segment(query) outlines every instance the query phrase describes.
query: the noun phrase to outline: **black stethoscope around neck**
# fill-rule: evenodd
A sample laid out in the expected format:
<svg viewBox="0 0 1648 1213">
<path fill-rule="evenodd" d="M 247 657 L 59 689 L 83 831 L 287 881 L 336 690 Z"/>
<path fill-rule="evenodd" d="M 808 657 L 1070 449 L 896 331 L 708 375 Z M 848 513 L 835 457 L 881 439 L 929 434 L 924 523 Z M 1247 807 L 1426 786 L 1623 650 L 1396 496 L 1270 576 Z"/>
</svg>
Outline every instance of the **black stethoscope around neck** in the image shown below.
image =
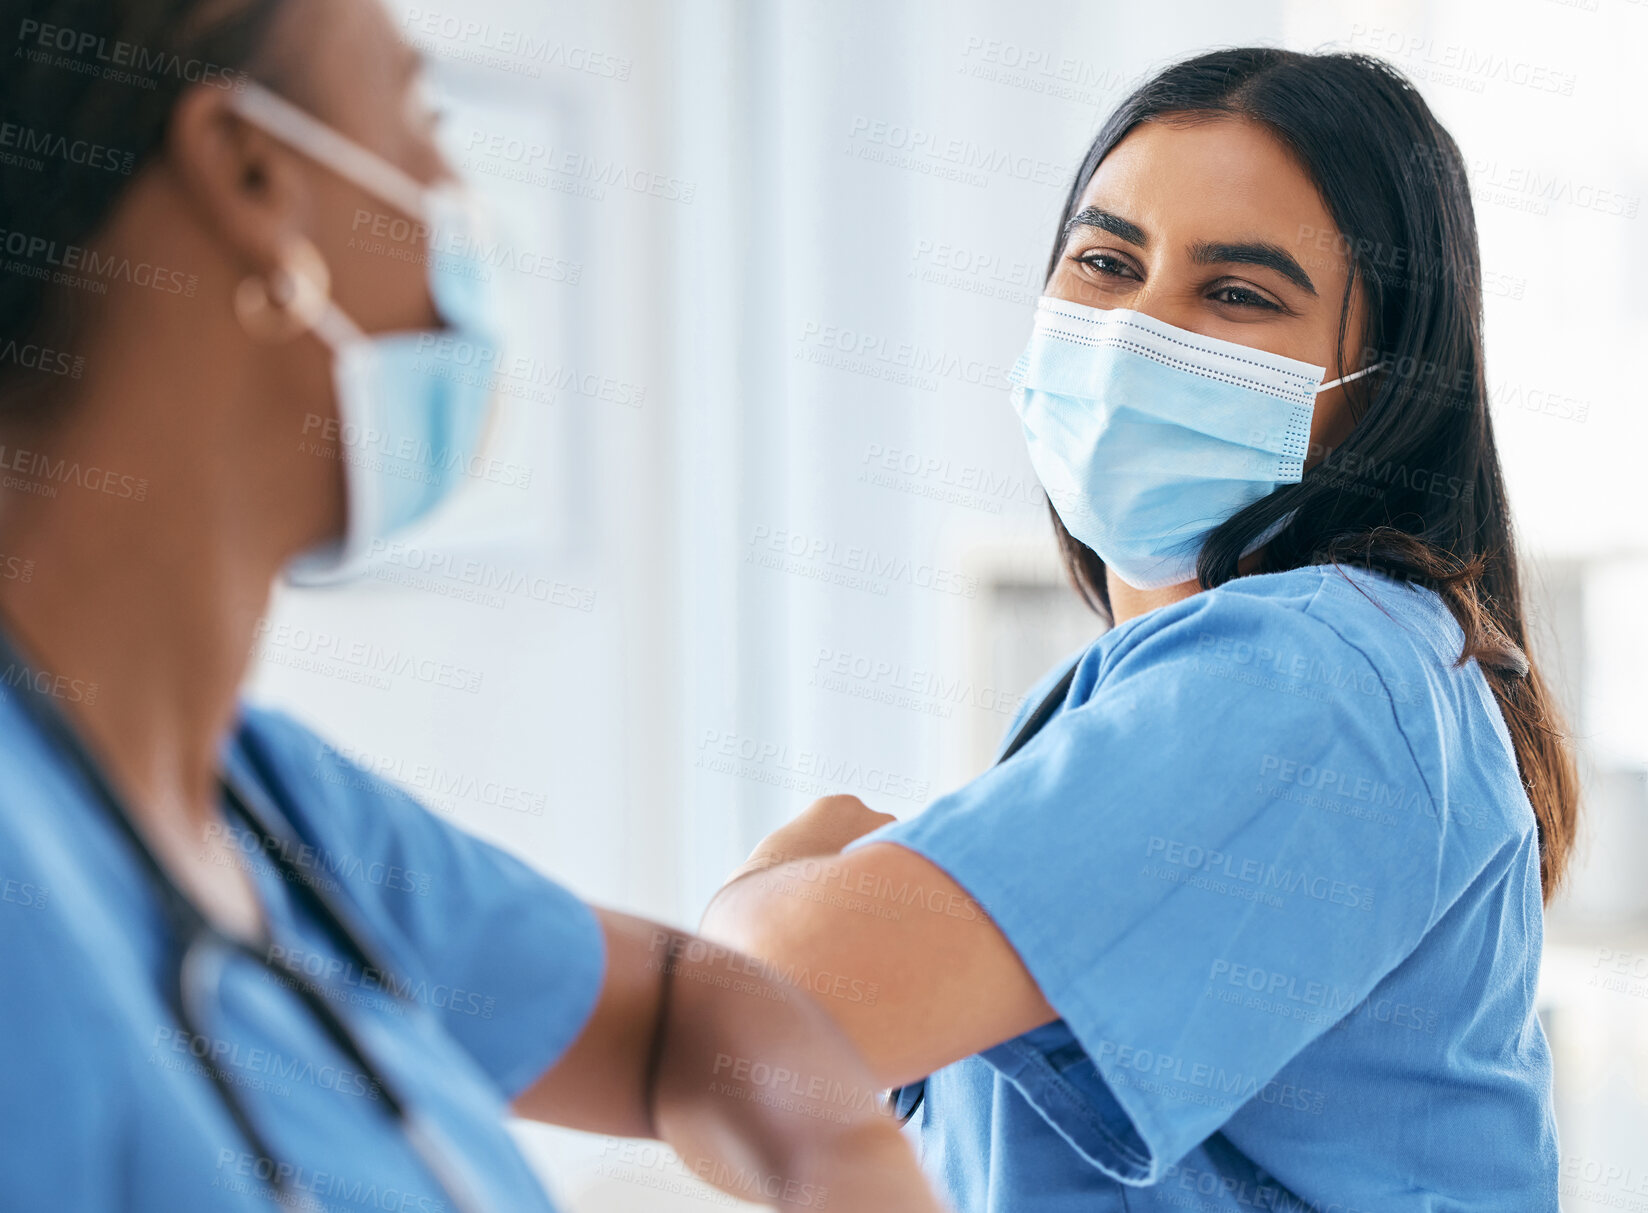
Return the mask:
<svg viewBox="0 0 1648 1213">
<path fill-rule="evenodd" d="M 313 981 L 303 971 L 272 962 L 266 912 L 262 940 L 253 941 L 220 928 L 176 882 L 143 835 L 91 747 L 38 684 L 37 665 L 22 654 L 11 639 L 9 624 L 0 616 L 0 661 L 5 667 L 4 683 L 47 744 L 77 771 L 117 832 L 123 836 L 152 890 L 172 932 L 177 978 L 171 1008 L 190 1042 L 210 1038 L 203 1032 L 225 968 L 238 959 L 252 962 L 297 996 L 327 1036 L 378 1094 L 411 1148 L 459 1213 L 485 1213 L 461 1157 L 429 1119 L 419 1114 L 395 1082 L 376 1064 L 357 1031 L 331 1005 L 336 994 Z M 360 964 L 383 975 L 381 984 L 390 997 L 407 986 L 395 980 L 352 906 L 330 894 L 324 883 L 299 869 L 291 857 L 302 853 L 299 835 L 273 800 L 226 769 L 219 775 L 226 810 L 240 817 L 259 838 L 261 851 L 276 862 L 284 886 L 307 898 L 320 925 L 346 948 Z M 212 1048 L 197 1058 L 257 1161 L 253 1171 L 283 1204 L 291 1198 L 291 1177 L 301 1171 L 280 1161 L 270 1149 Z"/>
<path fill-rule="evenodd" d="M 1000 765 L 1008 761 L 1036 736 L 1061 707 L 1073 684 L 1081 659 L 1077 658 L 1026 718 L 993 765 Z M 888 1097 L 888 1107 L 901 1126 L 909 1123 L 924 1101 L 926 1079 L 891 1090 Z"/>
</svg>

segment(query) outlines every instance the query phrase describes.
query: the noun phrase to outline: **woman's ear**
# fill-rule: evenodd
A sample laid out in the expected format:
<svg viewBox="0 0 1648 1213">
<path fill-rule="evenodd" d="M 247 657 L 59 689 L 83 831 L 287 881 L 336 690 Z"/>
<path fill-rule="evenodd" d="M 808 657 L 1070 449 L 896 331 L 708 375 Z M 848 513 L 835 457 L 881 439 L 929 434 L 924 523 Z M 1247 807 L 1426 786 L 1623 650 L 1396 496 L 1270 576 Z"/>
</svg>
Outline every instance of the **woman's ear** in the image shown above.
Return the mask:
<svg viewBox="0 0 1648 1213">
<path fill-rule="evenodd" d="M 171 174 L 178 194 L 206 230 L 223 242 L 231 258 L 248 274 L 266 274 L 281 264 L 294 239 L 303 235 L 301 224 L 309 195 L 307 168 L 299 155 L 237 114 L 228 90 L 197 85 L 185 93 L 177 102 L 168 128 L 162 170 Z"/>
</svg>

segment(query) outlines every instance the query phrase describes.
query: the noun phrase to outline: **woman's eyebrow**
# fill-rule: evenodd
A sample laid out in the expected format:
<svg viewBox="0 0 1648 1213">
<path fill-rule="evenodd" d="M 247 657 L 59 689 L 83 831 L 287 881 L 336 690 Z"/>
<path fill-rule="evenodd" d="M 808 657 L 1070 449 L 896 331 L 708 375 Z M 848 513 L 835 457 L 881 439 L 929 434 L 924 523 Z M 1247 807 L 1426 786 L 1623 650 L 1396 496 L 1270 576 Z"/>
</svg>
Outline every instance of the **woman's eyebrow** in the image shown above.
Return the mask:
<svg viewBox="0 0 1648 1213">
<path fill-rule="evenodd" d="M 1260 242 L 1226 243 L 1202 241 L 1191 246 L 1191 257 L 1194 262 L 1203 265 L 1237 263 L 1258 265 L 1276 271 L 1313 296 L 1318 295 L 1313 282 L 1298 261 L 1278 245 Z M 1097 207 L 1088 207 L 1081 210 L 1066 223 L 1064 230 L 1065 238 L 1076 226 L 1087 226 L 1101 229 L 1142 248 L 1148 248 L 1149 238 L 1143 229 L 1131 221 Z"/>
<path fill-rule="evenodd" d="M 1318 294 L 1311 279 L 1297 260 L 1279 246 L 1266 243 L 1216 243 L 1203 241 L 1192 245 L 1190 252 L 1195 263 L 1204 265 L 1234 263 L 1253 264 L 1276 271 L 1313 296 Z"/>
<path fill-rule="evenodd" d="M 1148 246 L 1148 238 L 1145 232 L 1135 224 L 1119 216 L 1096 207 L 1088 207 L 1080 211 L 1066 223 L 1063 234 L 1067 239 L 1074 226 L 1091 226 L 1107 231 L 1128 242 L 1143 248 Z"/>
</svg>

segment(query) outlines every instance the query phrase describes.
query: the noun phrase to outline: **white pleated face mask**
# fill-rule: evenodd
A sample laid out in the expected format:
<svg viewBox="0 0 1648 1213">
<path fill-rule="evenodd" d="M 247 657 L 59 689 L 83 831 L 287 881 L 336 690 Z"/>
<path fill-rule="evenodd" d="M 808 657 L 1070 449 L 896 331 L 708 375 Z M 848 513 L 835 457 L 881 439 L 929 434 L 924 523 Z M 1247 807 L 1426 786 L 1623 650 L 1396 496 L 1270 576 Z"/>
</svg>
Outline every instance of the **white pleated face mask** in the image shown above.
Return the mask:
<svg viewBox="0 0 1648 1213">
<path fill-rule="evenodd" d="M 1376 365 L 1324 384 L 1322 367 L 1183 330 L 1138 312 L 1122 309 L 1096 309 L 1045 296 L 1038 303 L 1033 336 L 1010 376 L 1033 467 L 1067 531 L 1090 548 L 1127 584 L 1146 590 L 1192 581 L 1201 544 L 1216 526 L 1280 486 L 1301 480 L 1317 393 L 1377 370 Z M 1250 544 L 1248 554 L 1269 541 L 1289 520 L 1285 517 Z"/>
</svg>

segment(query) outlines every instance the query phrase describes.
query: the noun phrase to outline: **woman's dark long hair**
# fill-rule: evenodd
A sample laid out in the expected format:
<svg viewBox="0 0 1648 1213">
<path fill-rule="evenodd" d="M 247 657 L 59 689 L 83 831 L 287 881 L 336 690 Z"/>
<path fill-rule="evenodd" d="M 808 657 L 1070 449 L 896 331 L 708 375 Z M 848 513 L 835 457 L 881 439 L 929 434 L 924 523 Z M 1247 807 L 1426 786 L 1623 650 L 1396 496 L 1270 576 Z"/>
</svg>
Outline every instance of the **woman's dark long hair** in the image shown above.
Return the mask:
<svg viewBox="0 0 1648 1213">
<path fill-rule="evenodd" d="M 1172 65 L 1136 89 L 1104 124 L 1076 173 L 1048 270 L 1050 279 L 1063 252 L 1063 232 L 1100 162 L 1139 123 L 1237 116 L 1263 125 L 1287 146 L 1319 189 L 1337 231 L 1299 233 L 1320 248 L 1346 253 L 1352 263 L 1339 321 L 1339 348 L 1356 352 L 1350 364 L 1329 370 L 1334 377 L 1383 359 L 1384 370 L 1346 387 L 1357 416 L 1354 430 L 1295 485 L 1284 486 L 1232 516 L 1210 534 L 1198 556 L 1197 578 L 1208 589 L 1237 577 L 1240 554 L 1269 527 L 1292 512 L 1294 517 L 1264 549 L 1262 573 L 1327 563 L 1360 566 L 1437 590 L 1464 631 L 1460 663 L 1476 658 L 1501 708 L 1539 829 L 1543 895 L 1548 902 L 1560 886 L 1574 844 L 1579 786 L 1574 760 L 1553 696 L 1529 657 L 1518 561 L 1492 428 L 1484 366 L 1481 271 L 1473 210 L 1459 149 L 1409 82 L 1378 59 L 1356 54 L 1304 54 L 1266 47 L 1212 52 Z M 1090 608 L 1111 617 L 1104 563 L 1051 513 L 1070 578 Z M 1352 300 L 1359 289 L 1367 302 L 1365 332 L 1348 333 Z"/>
<path fill-rule="evenodd" d="M 241 88 L 246 74 L 272 79 L 270 30 L 295 0 L 0 0 L 0 129 L 7 130 L 9 156 L 0 157 L 0 418 L 39 422 L 62 377 L 41 367 L 60 368 L 98 302 L 94 296 L 50 281 L 49 270 L 86 246 L 107 222 L 133 176 L 162 147 L 175 102 L 190 87 Z"/>
</svg>

